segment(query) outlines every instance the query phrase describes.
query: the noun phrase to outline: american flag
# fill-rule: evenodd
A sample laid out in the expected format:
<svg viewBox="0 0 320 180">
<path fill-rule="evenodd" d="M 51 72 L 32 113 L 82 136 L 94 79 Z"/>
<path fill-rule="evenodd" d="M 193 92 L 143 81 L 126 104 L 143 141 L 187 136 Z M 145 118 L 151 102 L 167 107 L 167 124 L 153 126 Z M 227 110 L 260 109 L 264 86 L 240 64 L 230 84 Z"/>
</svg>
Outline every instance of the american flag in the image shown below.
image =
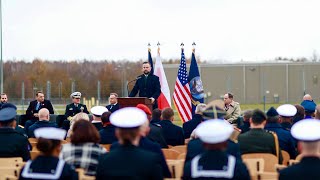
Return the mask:
<svg viewBox="0 0 320 180">
<path fill-rule="evenodd" d="M 182 48 L 180 65 L 179 68 L 174 91 L 173 98 L 174 104 L 176 108 L 178 111 L 179 115 L 183 122 L 185 122 L 191 119 L 192 118 L 191 107 L 191 97 L 190 88 L 188 82 L 188 78 L 186 66 L 186 62 L 184 53 L 184 49 Z"/>
</svg>

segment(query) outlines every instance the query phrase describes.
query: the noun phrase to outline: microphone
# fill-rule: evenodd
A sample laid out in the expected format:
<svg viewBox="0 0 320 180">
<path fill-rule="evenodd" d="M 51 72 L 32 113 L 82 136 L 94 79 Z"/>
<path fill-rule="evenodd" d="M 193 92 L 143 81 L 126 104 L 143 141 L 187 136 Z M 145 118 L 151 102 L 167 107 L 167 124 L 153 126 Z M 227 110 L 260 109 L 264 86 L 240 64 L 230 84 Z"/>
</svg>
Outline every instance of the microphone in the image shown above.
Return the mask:
<svg viewBox="0 0 320 180">
<path fill-rule="evenodd" d="M 132 80 L 127 83 L 127 87 L 128 97 L 130 93 L 129 88 L 129 84 L 133 82 L 138 80 L 138 79 L 142 78 L 143 75 L 141 75 Z"/>
</svg>

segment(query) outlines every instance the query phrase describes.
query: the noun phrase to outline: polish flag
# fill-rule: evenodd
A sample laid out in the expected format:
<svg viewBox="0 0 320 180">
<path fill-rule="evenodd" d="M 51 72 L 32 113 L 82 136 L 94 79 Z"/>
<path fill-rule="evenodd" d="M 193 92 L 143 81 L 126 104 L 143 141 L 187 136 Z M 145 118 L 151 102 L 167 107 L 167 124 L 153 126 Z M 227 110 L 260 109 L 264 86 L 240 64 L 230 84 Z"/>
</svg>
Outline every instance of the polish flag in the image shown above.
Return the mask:
<svg viewBox="0 0 320 180">
<path fill-rule="evenodd" d="M 160 83 L 161 87 L 161 93 L 159 97 L 158 98 L 158 108 L 162 110 L 163 109 L 167 107 L 171 107 L 171 103 L 170 92 L 167 80 L 163 67 L 160 56 L 160 48 L 158 48 L 158 53 L 156 59 L 155 67 L 154 71 L 154 75 L 158 76 L 159 78 Z"/>
</svg>

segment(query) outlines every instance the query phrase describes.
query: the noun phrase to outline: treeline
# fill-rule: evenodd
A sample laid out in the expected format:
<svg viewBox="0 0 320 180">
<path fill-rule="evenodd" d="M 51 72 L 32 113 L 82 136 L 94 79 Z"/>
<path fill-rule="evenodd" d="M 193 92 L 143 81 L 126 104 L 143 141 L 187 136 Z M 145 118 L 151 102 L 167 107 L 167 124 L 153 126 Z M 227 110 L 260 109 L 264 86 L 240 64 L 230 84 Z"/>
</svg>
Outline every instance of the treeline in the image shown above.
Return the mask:
<svg viewBox="0 0 320 180">
<path fill-rule="evenodd" d="M 115 92 L 121 95 L 125 86 L 125 82 L 134 79 L 137 75 L 141 74 L 141 66 L 142 62 L 147 60 L 141 60 L 137 62 L 132 62 L 127 60 L 115 61 L 93 61 L 89 60 L 73 61 L 50 61 L 38 59 L 34 59 L 32 62 L 28 62 L 15 60 L 13 61 L 9 60 L 4 63 L 4 92 L 8 94 L 11 99 L 15 98 L 18 99 L 22 97 L 22 84 L 24 84 L 24 95 L 26 99 L 33 98 L 36 91 L 40 90 L 47 94 L 47 83 L 49 80 L 51 88 L 50 87 L 51 98 L 59 98 L 63 99 L 68 98 L 72 90 L 72 84 L 74 84 L 74 89 L 81 92 L 83 96 L 88 98 L 93 97 L 97 97 L 98 92 L 98 81 L 100 81 L 100 91 L 101 98 L 106 98 L 111 92 Z M 163 64 L 176 64 L 181 61 L 178 59 L 170 59 L 166 61 L 163 61 Z"/>
</svg>

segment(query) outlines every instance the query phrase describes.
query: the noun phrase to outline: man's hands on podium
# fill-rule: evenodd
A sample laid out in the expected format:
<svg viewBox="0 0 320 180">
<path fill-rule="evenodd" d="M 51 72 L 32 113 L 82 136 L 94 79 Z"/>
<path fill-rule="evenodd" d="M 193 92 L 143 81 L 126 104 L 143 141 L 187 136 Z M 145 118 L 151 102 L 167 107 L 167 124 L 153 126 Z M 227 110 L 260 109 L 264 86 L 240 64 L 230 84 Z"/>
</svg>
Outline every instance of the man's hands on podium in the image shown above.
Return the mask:
<svg viewBox="0 0 320 180">
<path fill-rule="evenodd" d="M 148 99 L 150 99 L 152 104 L 154 104 L 155 100 L 152 96 L 151 98 Z"/>
</svg>

